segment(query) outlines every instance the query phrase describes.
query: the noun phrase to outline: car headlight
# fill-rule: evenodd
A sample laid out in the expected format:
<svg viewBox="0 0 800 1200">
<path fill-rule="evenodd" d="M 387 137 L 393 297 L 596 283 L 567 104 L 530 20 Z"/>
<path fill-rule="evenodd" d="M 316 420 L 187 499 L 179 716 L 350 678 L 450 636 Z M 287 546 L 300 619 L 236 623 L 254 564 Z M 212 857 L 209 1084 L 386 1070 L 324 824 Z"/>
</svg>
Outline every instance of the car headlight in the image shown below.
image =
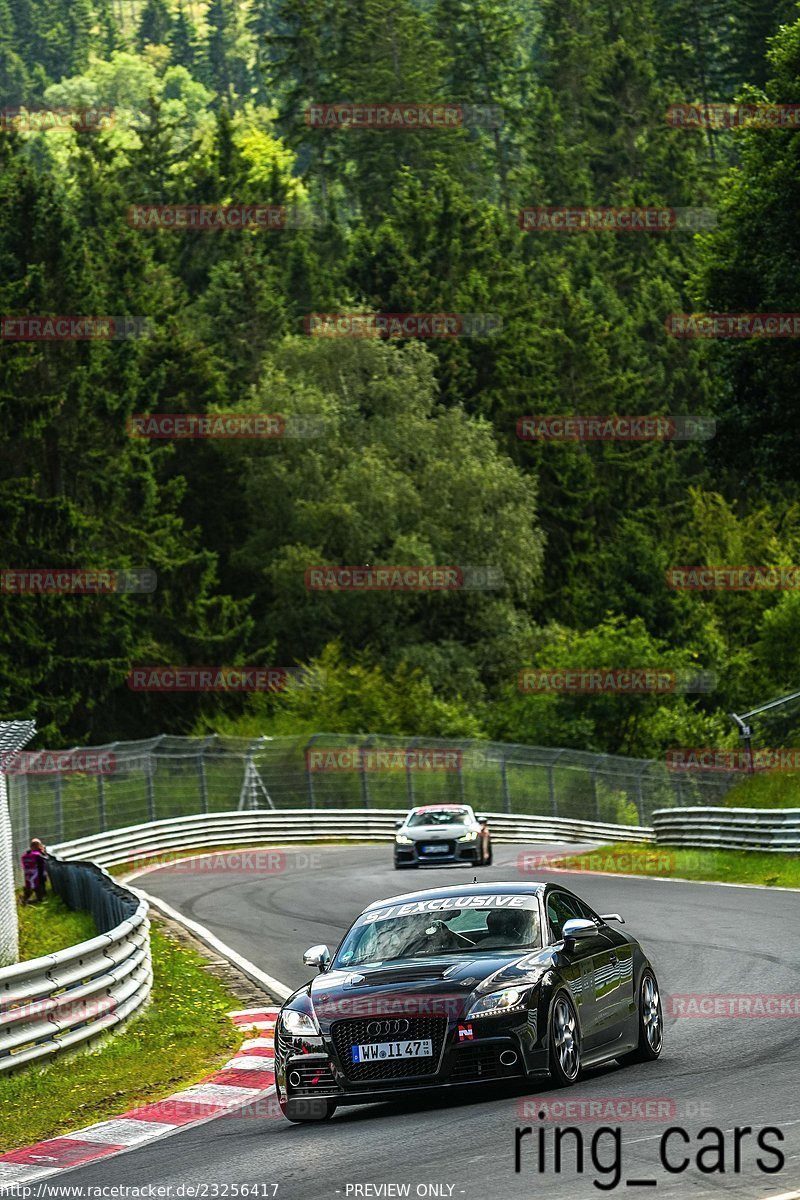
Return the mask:
<svg viewBox="0 0 800 1200">
<path fill-rule="evenodd" d="M 468 832 L 457 839 L 460 842 L 465 842 L 475 840 L 479 836 L 479 832 L 477 829 L 472 831 Z"/>
<path fill-rule="evenodd" d="M 527 1006 L 527 994 L 535 984 L 526 983 L 523 987 L 511 987 L 495 992 L 489 993 L 478 999 L 468 1012 L 468 1018 L 486 1015 L 499 1015 L 505 1013 L 523 1011 Z"/>
<path fill-rule="evenodd" d="M 313 1017 L 305 1013 L 291 1009 L 286 1009 L 281 1015 L 281 1021 L 285 1030 L 290 1034 L 295 1036 L 304 1035 L 318 1036 L 320 1031 Z"/>
<path fill-rule="evenodd" d="M 396 836 L 396 844 L 408 845 L 412 843 L 412 839 L 402 834 L 398 833 Z"/>
</svg>

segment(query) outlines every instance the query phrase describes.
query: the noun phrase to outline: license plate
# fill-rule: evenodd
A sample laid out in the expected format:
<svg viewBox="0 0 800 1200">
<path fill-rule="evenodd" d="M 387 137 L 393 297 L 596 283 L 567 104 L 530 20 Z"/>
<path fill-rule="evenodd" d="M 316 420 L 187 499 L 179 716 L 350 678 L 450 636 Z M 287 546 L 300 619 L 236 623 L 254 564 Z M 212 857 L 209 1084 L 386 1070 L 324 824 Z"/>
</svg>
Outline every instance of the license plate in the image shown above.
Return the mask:
<svg viewBox="0 0 800 1200">
<path fill-rule="evenodd" d="M 446 854 L 450 851 L 446 844 L 428 844 L 422 846 L 423 853 L 430 854 Z"/>
<path fill-rule="evenodd" d="M 357 1045 L 352 1047 L 352 1059 L 354 1063 L 364 1063 L 394 1059 L 407 1059 L 433 1056 L 432 1039 L 422 1039 Z"/>
</svg>

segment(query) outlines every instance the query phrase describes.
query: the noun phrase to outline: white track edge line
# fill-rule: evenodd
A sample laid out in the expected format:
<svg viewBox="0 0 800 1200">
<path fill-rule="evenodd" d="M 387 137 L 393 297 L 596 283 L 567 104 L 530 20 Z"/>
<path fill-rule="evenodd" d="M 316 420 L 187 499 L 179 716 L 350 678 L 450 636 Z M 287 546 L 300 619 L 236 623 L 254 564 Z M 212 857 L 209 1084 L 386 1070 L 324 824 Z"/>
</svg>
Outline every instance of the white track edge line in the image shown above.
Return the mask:
<svg viewBox="0 0 800 1200">
<path fill-rule="evenodd" d="M 143 897 L 155 908 L 169 918 L 184 926 L 207 946 L 226 958 L 252 981 L 277 996 L 282 1001 L 287 999 L 295 991 L 262 970 L 224 943 L 203 925 L 189 918 L 158 897 L 142 891 Z"/>
</svg>

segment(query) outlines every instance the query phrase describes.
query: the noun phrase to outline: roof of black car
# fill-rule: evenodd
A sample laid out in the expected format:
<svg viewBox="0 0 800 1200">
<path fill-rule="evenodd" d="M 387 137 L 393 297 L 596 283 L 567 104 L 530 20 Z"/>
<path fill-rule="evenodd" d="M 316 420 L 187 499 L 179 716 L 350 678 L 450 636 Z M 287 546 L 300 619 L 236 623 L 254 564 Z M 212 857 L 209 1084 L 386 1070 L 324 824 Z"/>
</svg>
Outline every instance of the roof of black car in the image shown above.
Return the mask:
<svg viewBox="0 0 800 1200">
<path fill-rule="evenodd" d="M 412 902 L 437 898 L 476 895 L 517 894 L 534 895 L 542 892 L 547 885 L 542 882 L 530 881 L 525 883 L 509 882 L 493 882 L 426 889 L 389 897 L 373 902 L 364 908 L 363 912 L 399 903 Z"/>
</svg>

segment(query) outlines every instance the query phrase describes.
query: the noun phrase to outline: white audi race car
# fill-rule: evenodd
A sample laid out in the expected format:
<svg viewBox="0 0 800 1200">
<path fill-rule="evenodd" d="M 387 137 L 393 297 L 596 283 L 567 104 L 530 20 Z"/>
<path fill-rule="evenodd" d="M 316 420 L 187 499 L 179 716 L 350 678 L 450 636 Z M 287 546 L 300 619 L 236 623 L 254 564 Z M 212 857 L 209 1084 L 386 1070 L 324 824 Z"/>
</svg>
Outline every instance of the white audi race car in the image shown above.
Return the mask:
<svg viewBox="0 0 800 1200">
<path fill-rule="evenodd" d="M 469 805 L 439 804 L 413 808 L 403 821 L 398 823 L 394 849 L 394 865 L 396 870 L 428 863 L 449 863 L 460 862 L 472 865 L 489 866 L 492 861 L 492 846 L 487 817 L 481 814 L 476 815 Z"/>
</svg>

